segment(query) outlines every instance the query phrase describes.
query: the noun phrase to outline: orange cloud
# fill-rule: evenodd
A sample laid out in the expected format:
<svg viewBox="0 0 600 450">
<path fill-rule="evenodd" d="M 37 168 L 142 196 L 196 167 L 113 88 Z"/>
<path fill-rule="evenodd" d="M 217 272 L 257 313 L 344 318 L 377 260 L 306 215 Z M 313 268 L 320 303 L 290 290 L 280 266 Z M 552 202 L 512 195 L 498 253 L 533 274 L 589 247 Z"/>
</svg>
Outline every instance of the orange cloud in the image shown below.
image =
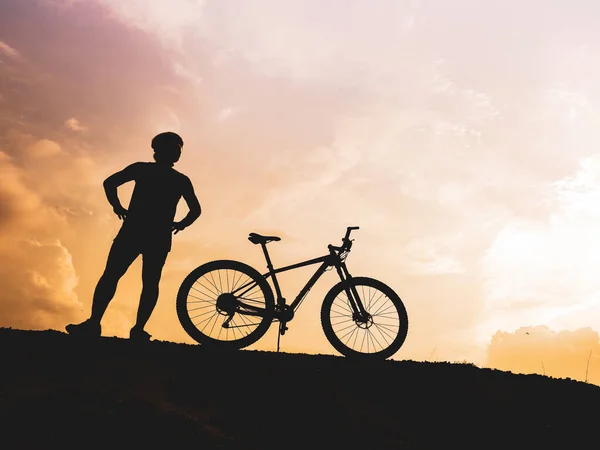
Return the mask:
<svg viewBox="0 0 600 450">
<path fill-rule="evenodd" d="M 77 282 L 77 278 L 70 253 L 62 243 L 55 237 L 67 224 L 59 212 L 44 202 L 41 196 L 27 184 L 25 173 L 7 154 L 0 152 L 0 243 L 0 283 L 3 288 L 3 293 L 0 297 L 0 326 L 10 326 L 33 329 L 52 328 L 60 327 L 64 320 L 74 316 L 81 306 L 74 291 Z M 42 140 L 32 146 L 36 148 L 45 144 Z"/>
<path fill-rule="evenodd" d="M 61 329 L 66 321 L 74 319 L 82 308 L 74 289 L 77 283 L 77 277 L 70 252 L 58 241 L 43 242 L 22 239 L 17 241 L 1 238 L 0 243 L 0 258 L 4 263 L 0 268 L 0 283 L 3 287 L 3 293 L 0 299 L 0 326 L 27 329 Z"/>
<path fill-rule="evenodd" d="M 537 373 L 559 378 L 571 378 L 576 380 L 585 381 L 600 385 L 600 338 L 598 333 L 590 328 L 583 328 L 572 331 L 554 331 L 545 326 L 519 328 L 514 333 L 499 331 L 494 335 L 489 345 L 487 359 L 485 366 L 518 373 Z"/>
</svg>

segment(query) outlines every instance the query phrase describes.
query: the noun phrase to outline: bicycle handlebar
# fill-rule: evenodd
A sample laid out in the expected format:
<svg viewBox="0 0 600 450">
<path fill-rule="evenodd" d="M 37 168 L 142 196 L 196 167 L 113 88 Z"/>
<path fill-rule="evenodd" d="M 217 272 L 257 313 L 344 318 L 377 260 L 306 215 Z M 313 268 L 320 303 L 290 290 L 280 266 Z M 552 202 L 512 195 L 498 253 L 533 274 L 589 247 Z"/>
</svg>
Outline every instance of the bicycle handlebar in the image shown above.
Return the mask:
<svg viewBox="0 0 600 450">
<path fill-rule="evenodd" d="M 351 231 L 356 230 L 360 229 L 359 228 L 358 226 L 349 226 L 351 227 L 347 227 L 347 230 L 345 235 L 343 239 L 342 238 L 343 243 L 342 246 L 340 246 L 328 245 L 328 248 L 334 250 L 341 252 L 342 251 L 349 251 L 352 245 L 352 241 L 349 239 Z"/>
<path fill-rule="evenodd" d="M 345 237 L 342 239 L 345 241 L 349 239 L 350 234 L 352 230 L 357 230 L 360 228 L 357 226 L 349 226 L 351 227 L 347 227 L 347 231 Z"/>
</svg>

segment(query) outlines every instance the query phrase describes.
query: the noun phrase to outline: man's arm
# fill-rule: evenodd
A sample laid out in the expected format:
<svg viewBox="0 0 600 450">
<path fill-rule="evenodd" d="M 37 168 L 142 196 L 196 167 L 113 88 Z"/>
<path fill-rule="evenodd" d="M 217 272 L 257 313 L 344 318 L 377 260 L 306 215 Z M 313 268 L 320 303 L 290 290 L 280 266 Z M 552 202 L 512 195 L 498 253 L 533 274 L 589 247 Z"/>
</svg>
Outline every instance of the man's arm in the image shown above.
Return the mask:
<svg viewBox="0 0 600 450">
<path fill-rule="evenodd" d="M 138 171 L 139 163 L 134 163 L 108 177 L 103 183 L 104 190 L 109 203 L 113 206 L 113 210 L 121 220 L 126 218 L 127 210 L 122 206 L 118 197 L 117 188 L 124 183 L 135 180 Z"/>
<path fill-rule="evenodd" d="M 201 214 L 201 207 L 197 198 L 193 187 L 190 180 L 187 179 L 184 187 L 182 195 L 188 206 L 189 210 L 188 214 L 184 217 L 181 221 L 173 223 L 173 230 L 175 230 L 175 234 L 192 224 Z"/>
</svg>

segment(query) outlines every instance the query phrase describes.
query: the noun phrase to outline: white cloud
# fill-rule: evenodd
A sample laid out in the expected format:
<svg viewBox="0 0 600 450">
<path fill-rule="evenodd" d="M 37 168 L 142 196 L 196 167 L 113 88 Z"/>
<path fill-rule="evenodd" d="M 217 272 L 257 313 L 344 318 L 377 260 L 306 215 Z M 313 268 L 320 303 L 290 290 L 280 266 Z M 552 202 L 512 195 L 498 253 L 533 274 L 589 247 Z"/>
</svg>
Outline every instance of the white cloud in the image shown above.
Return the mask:
<svg viewBox="0 0 600 450">
<path fill-rule="evenodd" d="M 154 132 L 158 134 L 158 133 L 169 130 L 177 132 L 180 128 L 181 124 L 180 120 L 176 113 L 171 108 L 167 107 L 163 107 L 164 111 L 164 115 L 159 119 L 154 127 Z"/>
<path fill-rule="evenodd" d="M 65 126 L 71 130 L 77 132 L 85 132 L 89 129 L 81 124 L 78 119 L 77 119 L 73 117 L 68 119 L 64 122 Z"/>
<path fill-rule="evenodd" d="M 242 107 L 238 106 L 229 106 L 220 110 L 217 114 L 217 120 L 218 122 L 222 122 L 227 120 L 239 114 L 240 114 L 243 109 Z"/>
<path fill-rule="evenodd" d="M 398 252 L 398 257 L 397 262 L 402 273 L 408 275 L 429 275 L 452 274 L 461 274 L 467 272 L 462 263 L 454 256 L 459 253 L 456 245 L 452 245 L 452 240 L 457 241 L 451 237 L 437 238 L 428 238 L 424 237 L 411 240 L 402 251 Z"/>
<path fill-rule="evenodd" d="M 11 58 L 16 59 L 20 58 L 20 53 L 15 49 L 3 41 L 0 40 L 0 55 L 2 54 L 6 55 Z"/>
<path fill-rule="evenodd" d="M 556 206 L 554 212 L 545 220 L 514 220 L 506 224 L 487 251 L 482 261 L 482 267 L 485 283 L 488 320 L 484 326 L 488 331 L 492 329 L 514 329 L 524 324 L 545 324 L 559 327 L 572 326 L 591 326 L 593 313 L 600 308 L 600 280 L 597 273 L 600 261 L 600 165 L 600 155 L 583 160 L 577 173 L 555 183 Z M 579 317 L 578 323 L 573 321 L 573 314 Z"/>
<path fill-rule="evenodd" d="M 175 73 L 191 82 L 195 88 L 199 88 L 204 82 L 203 77 L 199 74 L 194 73 L 193 71 L 185 66 L 179 62 L 174 62 L 174 69 Z"/>
<path fill-rule="evenodd" d="M 400 84 L 411 77 L 406 68 L 416 57 L 405 37 L 415 27 L 418 2 L 387 2 L 376 8 L 369 2 L 353 2 L 350 8 L 345 1 L 335 0 L 324 6 L 318 2 L 261 0 L 252 2 L 197 0 L 188 0 L 174 3 L 168 0 L 147 1 L 143 0 L 95 0 L 105 5 L 121 20 L 158 37 L 164 45 L 179 52 L 188 59 L 203 56 L 197 51 L 209 42 L 217 54 L 214 64 L 231 57 L 238 57 L 254 65 L 255 69 L 263 74 L 319 81 L 327 80 L 342 84 L 367 86 L 372 89 L 389 88 L 391 84 Z M 190 69 L 183 66 L 181 60 L 174 63 L 176 70 L 186 77 L 190 77 Z M 403 64 L 398 64 L 398 54 L 402 54 Z M 193 73 L 191 78 L 198 80 L 199 74 Z"/>
<path fill-rule="evenodd" d="M 183 0 L 175 3 L 170 0 L 94 0 L 107 6 L 124 22 L 157 36 L 166 45 L 181 51 L 187 34 L 192 33 L 197 29 L 203 18 L 206 0 Z"/>
</svg>

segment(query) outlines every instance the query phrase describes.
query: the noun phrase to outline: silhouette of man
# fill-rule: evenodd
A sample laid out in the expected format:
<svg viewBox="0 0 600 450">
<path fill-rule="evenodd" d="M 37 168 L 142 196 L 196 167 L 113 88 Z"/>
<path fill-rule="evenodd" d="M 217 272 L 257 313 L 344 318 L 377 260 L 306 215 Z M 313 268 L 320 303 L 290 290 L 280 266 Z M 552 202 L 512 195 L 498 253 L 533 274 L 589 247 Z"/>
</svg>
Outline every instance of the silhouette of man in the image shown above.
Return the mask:
<svg viewBox="0 0 600 450">
<path fill-rule="evenodd" d="M 137 162 L 108 177 L 103 184 L 107 198 L 116 214 L 123 223 L 110 249 L 105 269 L 95 289 L 90 318 L 79 324 L 66 325 L 67 332 L 74 335 L 101 336 L 101 320 L 116 291 L 118 282 L 137 257 L 141 254 L 143 259 L 142 278 L 143 283 L 136 323 L 130 332 L 130 339 L 146 341 L 151 337 L 144 329 L 157 302 L 161 273 L 172 244 L 172 232 L 176 234 L 193 223 L 201 215 L 201 208 L 189 178 L 172 168 L 180 158 L 184 140 L 177 134 L 172 132 L 163 132 L 154 137 L 151 144 L 154 151 L 154 162 Z M 128 209 L 122 207 L 117 194 L 117 187 L 129 181 L 136 181 Z M 177 205 L 182 196 L 186 202 L 190 211 L 180 222 L 174 222 Z"/>
</svg>

